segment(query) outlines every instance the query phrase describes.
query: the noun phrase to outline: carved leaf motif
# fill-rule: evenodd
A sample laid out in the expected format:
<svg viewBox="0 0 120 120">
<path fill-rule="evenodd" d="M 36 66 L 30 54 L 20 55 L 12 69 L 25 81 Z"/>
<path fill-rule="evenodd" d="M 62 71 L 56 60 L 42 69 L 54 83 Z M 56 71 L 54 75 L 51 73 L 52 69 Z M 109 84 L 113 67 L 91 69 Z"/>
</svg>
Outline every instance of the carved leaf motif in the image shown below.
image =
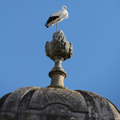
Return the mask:
<svg viewBox="0 0 120 120">
<path fill-rule="evenodd" d="M 54 57 L 56 56 L 60 56 L 64 58 L 64 60 L 65 60 L 71 57 L 73 53 L 72 47 L 72 43 L 68 43 L 66 40 L 66 38 L 63 32 L 61 31 L 57 31 L 59 32 L 54 33 L 53 38 L 54 39 L 50 42 L 47 41 L 45 47 L 45 51 L 47 56 L 51 58 L 53 60 Z"/>
</svg>

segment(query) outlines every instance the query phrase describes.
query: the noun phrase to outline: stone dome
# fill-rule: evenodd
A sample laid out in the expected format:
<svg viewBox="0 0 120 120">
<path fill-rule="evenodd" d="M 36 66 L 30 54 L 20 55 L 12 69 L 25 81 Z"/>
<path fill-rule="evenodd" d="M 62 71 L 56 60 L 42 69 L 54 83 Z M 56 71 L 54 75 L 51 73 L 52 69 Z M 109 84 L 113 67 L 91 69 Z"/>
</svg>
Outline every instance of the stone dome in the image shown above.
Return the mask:
<svg viewBox="0 0 120 120">
<path fill-rule="evenodd" d="M 99 95 L 92 92 L 79 90 L 72 90 L 60 88 L 53 88 L 49 87 L 45 88 L 35 87 L 23 87 L 18 89 L 11 93 L 7 94 L 0 99 L 0 120 L 120 120 L 120 112 L 115 105 L 105 98 Z"/>
</svg>

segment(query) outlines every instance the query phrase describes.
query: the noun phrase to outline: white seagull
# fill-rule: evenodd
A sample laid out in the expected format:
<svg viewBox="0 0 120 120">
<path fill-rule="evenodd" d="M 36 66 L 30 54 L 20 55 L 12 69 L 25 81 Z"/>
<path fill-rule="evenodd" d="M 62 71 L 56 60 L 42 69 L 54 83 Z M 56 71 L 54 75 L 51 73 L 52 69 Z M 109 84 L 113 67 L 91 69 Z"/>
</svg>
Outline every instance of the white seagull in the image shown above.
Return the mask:
<svg viewBox="0 0 120 120">
<path fill-rule="evenodd" d="M 68 11 L 66 9 L 68 8 L 66 6 L 62 6 L 62 10 L 64 11 L 59 11 L 52 14 L 49 18 L 45 24 L 45 25 L 47 28 L 52 25 L 56 23 L 56 31 L 58 31 L 57 28 L 57 23 L 61 21 L 65 18 L 67 19 L 68 17 Z"/>
</svg>

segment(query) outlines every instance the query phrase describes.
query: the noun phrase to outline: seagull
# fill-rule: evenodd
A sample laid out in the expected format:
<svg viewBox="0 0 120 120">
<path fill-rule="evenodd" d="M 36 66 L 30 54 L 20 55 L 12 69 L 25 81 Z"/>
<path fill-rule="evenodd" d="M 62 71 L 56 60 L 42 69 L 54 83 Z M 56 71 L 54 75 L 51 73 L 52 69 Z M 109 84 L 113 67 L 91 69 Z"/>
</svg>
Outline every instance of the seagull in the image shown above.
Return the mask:
<svg viewBox="0 0 120 120">
<path fill-rule="evenodd" d="M 66 9 L 68 8 L 66 6 L 62 6 L 62 10 L 64 11 L 59 11 L 52 14 L 49 18 L 45 24 L 45 25 L 47 28 L 56 23 L 56 31 L 58 31 L 57 24 L 57 23 L 61 21 L 65 18 L 67 19 L 68 17 L 68 11 Z"/>
</svg>

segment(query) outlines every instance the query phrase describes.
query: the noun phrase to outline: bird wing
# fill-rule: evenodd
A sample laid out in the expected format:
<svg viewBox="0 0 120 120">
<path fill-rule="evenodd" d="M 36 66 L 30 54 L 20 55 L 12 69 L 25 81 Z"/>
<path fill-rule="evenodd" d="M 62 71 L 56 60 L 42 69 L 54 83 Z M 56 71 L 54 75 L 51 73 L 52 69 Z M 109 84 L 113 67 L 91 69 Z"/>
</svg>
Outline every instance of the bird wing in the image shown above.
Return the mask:
<svg viewBox="0 0 120 120">
<path fill-rule="evenodd" d="M 62 14 L 62 11 L 60 11 L 53 13 L 51 16 L 51 17 L 55 16 L 59 16 L 59 18 Z"/>
</svg>

